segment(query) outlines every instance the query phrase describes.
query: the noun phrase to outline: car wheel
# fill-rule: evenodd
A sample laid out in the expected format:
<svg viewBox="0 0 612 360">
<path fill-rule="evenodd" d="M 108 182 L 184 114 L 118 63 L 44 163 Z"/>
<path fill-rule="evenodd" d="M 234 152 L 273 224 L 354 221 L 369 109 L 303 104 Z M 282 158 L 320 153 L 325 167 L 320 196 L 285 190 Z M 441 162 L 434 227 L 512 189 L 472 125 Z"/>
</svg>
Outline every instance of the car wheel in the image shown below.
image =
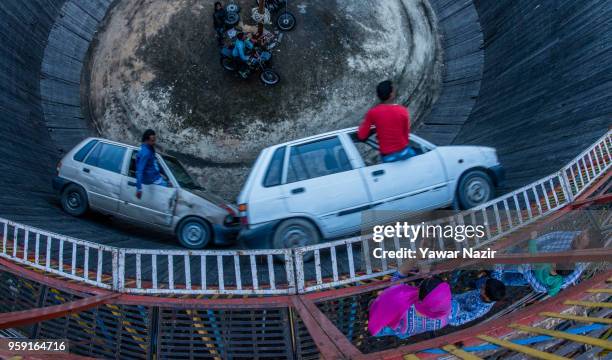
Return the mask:
<svg viewBox="0 0 612 360">
<path fill-rule="evenodd" d="M 202 219 L 194 217 L 190 217 L 182 221 L 177 232 L 177 236 L 181 245 L 186 248 L 191 249 L 203 249 L 208 245 L 212 237 L 212 233 L 210 225 Z"/>
<path fill-rule="evenodd" d="M 88 208 L 88 200 L 86 191 L 80 186 L 75 184 L 69 184 L 63 191 L 61 197 L 61 204 L 64 211 L 72 216 L 79 217 L 85 214 Z"/>
<path fill-rule="evenodd" d="M 493 184 L 489 176 L 482 171 L 474 170 L 464 175 L 461 179 L 458 189 L 458 196 L 460 205 L 462 209 L 469 209 L 482 204 L 492 199 L 494 195 L 494 189 Z"/>
<path fill-rule="evenodd" d="M 311 222 L 303 219 L 290 219 L 282 222 L 275 231 L 273 238 L 273 247 L 276 249 L 282 249 L 300 247 L 312 245 L 319 243 L 320 237 L 318 230 Z M 315 255 L 311 252 L 304 255 L 304 261 L 307 262 L 312 260 Z M 284 256 L 280 255 L 274 256 L 278 260 L 284 261 Z"/>
</svg>

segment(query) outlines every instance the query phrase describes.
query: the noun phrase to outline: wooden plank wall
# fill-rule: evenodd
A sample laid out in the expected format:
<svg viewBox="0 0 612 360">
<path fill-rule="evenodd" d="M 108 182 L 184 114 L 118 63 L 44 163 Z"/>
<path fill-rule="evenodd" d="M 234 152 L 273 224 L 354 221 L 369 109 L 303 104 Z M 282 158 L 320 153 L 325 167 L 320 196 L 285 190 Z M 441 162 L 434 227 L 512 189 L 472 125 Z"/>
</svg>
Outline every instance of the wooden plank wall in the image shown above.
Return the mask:
<svg viewBox="0 0 612 360">
<path fill-rule="evenodd" d="M 61 152 L 68 151 L 85 137 L 90 136 L 95 133 L 88 125 L 82 114 L 80 94 L 81 88 L 81 73 L 88 49 L 98 27 L 110 5 L 111 0 L 80 1 L 74 0 L 68 0 L 61 9 L 59 17 L 50 32 L 42 63 L 40 84 L 41 92 L 41 101 L 44 113 L 45 122 L 53 140 Z"/>
<path fill-rule="evenodd" d="M 45 212 L 46 205 L 45 196 L 50 187 L 50 181 L 58 154 L 45 126 L 40 103 L 39 81 L 41 64 L 50 29 L 59 13 L 64 0 L 32 0 L 28 1 L 10 0 L 0 2 L 0 120 L 2 125 L 0 129 L 0 215 L 9 215 L 23 213 Z"/>
<path fill-rule="evenodd" d="M 605 0 L 576 1 L 572 0 L 505 0 L 501 1 L 475 0 L 484 34 L 485 64 L 480 92 L 472 113 L 454 141 L 458 144 L 477 144 L 495 147 L 508 171 L 507 190 L 516 188 L 557 170 L 604 133 L 612 122 L 612 2 Z"/>
<path fill-rule="evenodd" d="M 440 39 L 444 60 L 444 66 L 441 91 L 438 100 L 420 125 L 415 132 L 438 145 L 447 145 L 452 143 L 463 125 L 467 120 L 471 113 L 479 93 L 482 74 L 484 63 L 483 38 L 477 11 L 472 0 L 429 0 L 436 15 Z"/>
</svg>

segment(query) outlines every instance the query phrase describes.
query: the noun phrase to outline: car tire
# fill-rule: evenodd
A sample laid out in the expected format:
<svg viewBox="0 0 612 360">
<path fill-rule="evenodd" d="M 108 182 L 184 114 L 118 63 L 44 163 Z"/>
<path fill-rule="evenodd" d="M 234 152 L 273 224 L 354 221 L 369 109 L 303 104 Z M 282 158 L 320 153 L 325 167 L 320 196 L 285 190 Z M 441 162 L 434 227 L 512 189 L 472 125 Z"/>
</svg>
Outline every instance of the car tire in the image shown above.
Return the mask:
<svg viewBox="0 0 612 360">
<path fill-rule="evenodd" d="M 211 226 L 203 219 L 195 217 L 190 217 L 181 221 L 181 222 L 177 230 L 177 237 L 181 245 L 186 248 L 195 250 L 202 249 L 209 245 L 213 235 Z"/>
<path fill-rule="evenodd" d="M 490 200 L 494 197 L 494 188 L 493 183 L 489 175 L 482 171 L 478 170 L 474 170 L 463 175 L 459 183 L 457 194 L 460 207 L 464 210 L 472 208 L 482 204 Z"/>
<path fill-rule="evenodd" d="M 278 249 L 282 249 L 300 247 L 318 244 L 320 240 L 320 235 L 316 226 L 309 221 L 302 219 L 289 219 L 284 221 L 279 225 L 274 233 L 272 241 L 273 248 Z M 304 262 L 308 262 L 312 260 L 315 255 L 311 252 L 307 252 L 303 258 Z M 275 255 L 275 259 L 279 261 L 283 261 L 285 260 L 283 255 Z"/>
<path fill-rule="evenodd" d="M 88 198 L 85 189 L 78 185 L 74 184 L 69 184 L 71 185 L 66 186 L 61 195 L 61 205 L 63 210 L 67 213 L 73 216 L 78 217 L 84 215 L 87 211 L 89 207 L 88 202 Z"/>
</svg>

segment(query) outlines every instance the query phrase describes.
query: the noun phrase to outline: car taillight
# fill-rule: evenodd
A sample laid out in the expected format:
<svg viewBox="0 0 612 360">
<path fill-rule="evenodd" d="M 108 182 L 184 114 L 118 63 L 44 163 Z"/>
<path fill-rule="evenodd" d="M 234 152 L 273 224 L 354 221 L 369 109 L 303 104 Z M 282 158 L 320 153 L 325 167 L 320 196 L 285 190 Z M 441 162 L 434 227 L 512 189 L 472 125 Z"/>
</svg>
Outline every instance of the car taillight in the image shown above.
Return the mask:
<svg viewBox="0 0 612 360">
<path fill-rule="evenodd" d="M 248 216 L 247 212 L 248 208 L 247 204 L 239 204 L 238 208 L 241 225 L 246 226 L 250 225 L 249 224 L 248 220 Z"/>
<path fill-rule="evenodd" d="M 61 160 L 60 162 L 59 160 L 56 166 L 56 175 L 59 176 L 62 164 Z"/>
<path fill-rule="evenodd" d="M 237 219 L 236 212 L 231 207 L 226 204 L 219 204 L 219 206 L 225 210 L 228 214 L 224 219 L 224 223 L 226 226 L 230 226 L 237 225 Z"/>
</svg>

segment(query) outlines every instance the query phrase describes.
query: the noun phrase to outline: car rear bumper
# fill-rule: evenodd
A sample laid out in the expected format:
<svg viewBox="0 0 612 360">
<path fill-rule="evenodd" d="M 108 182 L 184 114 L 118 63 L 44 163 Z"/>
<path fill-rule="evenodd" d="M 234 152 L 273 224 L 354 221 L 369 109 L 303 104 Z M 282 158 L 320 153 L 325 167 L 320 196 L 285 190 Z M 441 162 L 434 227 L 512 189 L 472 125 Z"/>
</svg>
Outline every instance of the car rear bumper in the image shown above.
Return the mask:
<svg viewBox="0 0 612 360">
<path fill-rule="evenodd" d="M 493 176 L 493 180 L 496 186 L 500 186 L 505 180 L 505 171 L 504 167 L 500 164 L 489 168 L 488 170 L 490 171 Z"/>
<path fill-rule="evenodd" d="M 234 226 L 230 227 L 221 225 L 213 225 L 215 237 L 214 241 L 215 245 L 219 245 L 224 246 L 232 245 L 236 243 L 240 230 L 240 226 Z"/>
<path fill-rule="evenodd" d="M 271 222 L 255 225 L 250 225 L 249 228 L 243 228 L 240 233 L 239 237 L 239 241 L 245 245 L 249 248 L 254 249 L 264 249 L 273 247 L 271 243 L 274 230 L 279 221 L 271 221 Z"/>
<path fill-rule="evenodd" d="M 70 181 L 61 177 L 57 176 L 55 176 L 52 180 L 52 186 L 55 191 L 59 193 Z"/>
</svg>

